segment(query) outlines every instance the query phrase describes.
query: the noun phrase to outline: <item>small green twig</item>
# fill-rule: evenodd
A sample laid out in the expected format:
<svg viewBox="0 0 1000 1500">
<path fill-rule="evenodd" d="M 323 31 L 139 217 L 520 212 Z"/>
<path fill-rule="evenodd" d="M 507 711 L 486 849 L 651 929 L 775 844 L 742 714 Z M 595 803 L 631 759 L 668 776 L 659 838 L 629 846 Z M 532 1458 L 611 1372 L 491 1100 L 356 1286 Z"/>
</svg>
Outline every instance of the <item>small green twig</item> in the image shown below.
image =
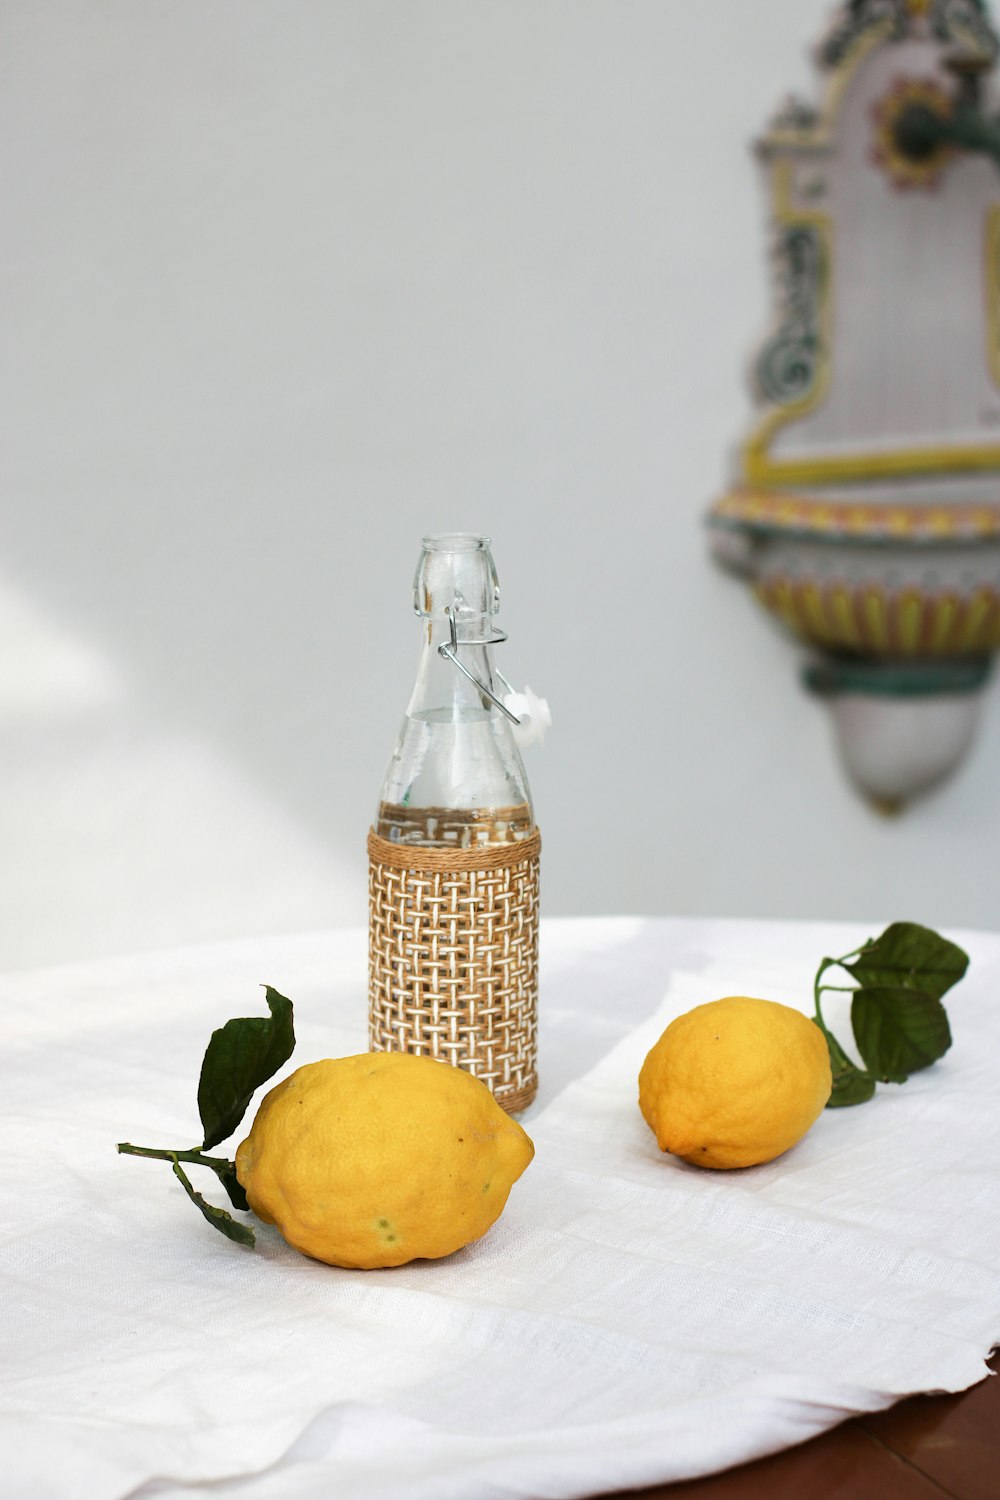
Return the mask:
<svg viewBox="0 0 1000 1500">
<path fill-rule="evenodd" d="M 230 1216 L 209 1204 L 194 1190 L 182 1168 L 181 1163 L 209 1168 L 215 1173 L 234 1208 L 245 1212 L 249 1206 L 245 1191 L 236 1176 L 235 1163 L 225 1158 L 206 1155 L 201 1149 L 175 1150 L 139 1147 L 127 1142 L 117 1143 L 117 1152 L 125 1154 L 168 1162 L 189 1196 L 211 1223 L 231 1238 L 250 1243 L 243 1235 L 232 1230 Z"/>
<path fill-rule="evenodd" d="M 826 1029 L 821 1006 L 820 995 L 822 991 L 830 991 L 853 992 L 856 986 L 821 984 L 822 975 L 830 968 L 842 966 L 850 959 L 858 956 L 873 945 L 870 939 L 863 944 L 838 958 L 824 957 L 815 976 L 814 987 L 815 1018 L 822 1028 Z"/>
<path fill-rule="evenodd" d="M 821 991 L 825 988 L 820 982 L 823 975 L 828 968 L 837 966 L 840 960 L 824 957 L 814 978 L 814 992 L 815 1020 L 825 1030 L 825 1021 L 823 1016 L 820 998 Z"/>
<path fill-rule="evenodd" d="M 230 1169 L 232 1164 L 228 1159 L 207 1156 L 198 1148 L 187 1150 L 168 1150 L 139 1147 L 126 1142 L 116 1144 L 118 1153 L 150 1158 L 168 1162 L 183 1161 L 191 1164 L 208 1166 L 213 1170 Z"/>
<path fill-rule="evenodd" d="M 252 1249 L 255 1243 L 255 1235 L 251 1228 L 234 1220 L 228 1212 L 211 1204 L 195 1189 L 181 1166 L 178 1153 L 172 1153 L 172 1169 L 188 1196 L 209 1223 L 232 1241 Z"/>
</svg>

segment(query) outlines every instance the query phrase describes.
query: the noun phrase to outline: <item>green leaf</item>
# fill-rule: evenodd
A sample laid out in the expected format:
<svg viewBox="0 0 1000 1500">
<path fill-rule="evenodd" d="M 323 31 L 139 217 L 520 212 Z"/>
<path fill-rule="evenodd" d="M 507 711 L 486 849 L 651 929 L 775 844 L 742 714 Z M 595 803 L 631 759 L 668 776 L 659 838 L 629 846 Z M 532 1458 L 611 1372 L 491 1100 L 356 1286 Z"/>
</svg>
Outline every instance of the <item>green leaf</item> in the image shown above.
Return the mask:
<svg viewBox="0 0 1000 1500">
<path fill-rule="evenodd" d="M 265 990 L 271 1018 L 254 1017 L 234 1018 L 213 1033 L 204 1057 L 198 1088 L 198 1106 L 205 1134 L 202 1149 L 209 1149 L 231 1136 L 241 1122 L 254 1092 L 280 1068 L 291 1054 L 295 1045 L 292 1003 L 269 986 Z"/>
<path fill-rule="evenodd" d="M 867 1102 L 874 1096 L 876 1085 L 874 1078 L 868 1073 L 858 1069 L 848 1060 L 845 1068 L 835 1074 L 832 1093 L 825 1108 L 847 1107 Z"/>
<path fill-rule="evenodd" d="M 817 1020 L 816 1022 L 825 1037 L 829 1051 L 833 1084 L 831 1096 L 827 1103 L 826 1108 L 844 1107 L 866 1102 L 873 1097 L 876 1085 L 870 1074 L 857 1068 L 844 1052 L 831 1032 Z"/>
<path fill-rule="evenodd" d="M 852 1003 L 851 1018 L 855 1039 L 863 1060 L 871 1072 L 885 1081 L 903 1083 L 911 1073 L 928 1066 L 942 1056 L 951 1044 L 951 1035 L 944 1007 L 936 996 L 913 988 L 874 986 L 857 990 Z"/>
<path fill-rule="evenodd" d="M 229 1213 L 207 1202 L 203 1196 L 195 1190 L 175 1156 L 172 1168 L 192 1202 L 196 1205 L 209 1223 L 231 1240 L 252 1248 L 255 1243 L 255 1236 L 252 1229 L 235 1221 Z"/>
<path fill-rule="evenodd" d="M 233 1207 L 242 1211 L 249 1211 L 249 1204 L 244 1190 L 237 1178 L 234 1163 L 227 1162 L 223 1164 L 212 1163 L 212 1168 L 226 1192 Z"/>
<path fill-rule="evenodd" d="M 939 1000 L 967 971 L 969 956 L 960 948 L 930 929 L 913 923 L 898 922 L 890 925 L 880 937 L 869 942 L 854 961 L 842 964 L 863 988 L 908 988 L 922 991 Z"/>
</svg>

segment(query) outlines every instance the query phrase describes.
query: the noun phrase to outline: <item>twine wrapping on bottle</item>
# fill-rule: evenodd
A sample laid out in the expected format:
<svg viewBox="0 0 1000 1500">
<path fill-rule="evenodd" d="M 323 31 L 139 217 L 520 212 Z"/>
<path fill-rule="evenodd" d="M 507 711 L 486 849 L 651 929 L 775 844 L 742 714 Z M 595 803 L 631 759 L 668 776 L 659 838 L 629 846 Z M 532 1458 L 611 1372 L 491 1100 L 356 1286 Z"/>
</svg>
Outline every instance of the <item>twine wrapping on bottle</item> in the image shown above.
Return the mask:
<svg viewBox="0 0 1000 1500">
<path fill-rule="evenodd" d="M 525 1109 L 537 1091 L 538 900 L 540 836 L 537 829 L 526 839 L 501 845 L 439 848 L 390 842 L 372 831 L 369 835 L 369 1011 L 371 1048 L 435 1056 L 465 1069 L 485 1082 L 506 1111 Z"/>
</svg>

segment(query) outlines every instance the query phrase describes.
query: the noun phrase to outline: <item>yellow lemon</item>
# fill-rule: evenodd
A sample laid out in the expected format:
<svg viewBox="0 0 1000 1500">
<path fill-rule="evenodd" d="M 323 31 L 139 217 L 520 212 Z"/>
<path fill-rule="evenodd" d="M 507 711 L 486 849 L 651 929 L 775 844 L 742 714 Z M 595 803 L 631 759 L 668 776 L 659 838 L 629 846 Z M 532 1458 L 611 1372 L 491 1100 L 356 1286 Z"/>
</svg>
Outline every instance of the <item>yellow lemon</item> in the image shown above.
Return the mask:
<svg viewBox="0 0 1000 1500">
<path fill-rule="evenodd" d="M 698 1006 L 671 1022 L 647 1056 L 639 1076 L 639 1106 L 661 1149 L 699 1166 L 727 1169 L 755 1165 L 776 1158 L 802 1138 L 822 1112 L 831 1094 L 832 1080 L 827 1043 L 817 1025 L 799 1011 L 769 1000 L 732 996 Z"/>
<path fill-rule="evenodd" d="M 442 1258 L 482 1236 L 502 1213 L 511 1187 L 532 1159 L 534 1148 L 526 1132 L 501 1109 L 484 1083 L 443 1061 L 399 1053 L 370 1053 L 304 1065 L 264 1097 L 247 1139 L 237 1148 L 236 1173 L 253 1211 L 302 1253 L 339 1266 L 364 1269 L 399 1265 L 417 1258 Z"/>
</svg>

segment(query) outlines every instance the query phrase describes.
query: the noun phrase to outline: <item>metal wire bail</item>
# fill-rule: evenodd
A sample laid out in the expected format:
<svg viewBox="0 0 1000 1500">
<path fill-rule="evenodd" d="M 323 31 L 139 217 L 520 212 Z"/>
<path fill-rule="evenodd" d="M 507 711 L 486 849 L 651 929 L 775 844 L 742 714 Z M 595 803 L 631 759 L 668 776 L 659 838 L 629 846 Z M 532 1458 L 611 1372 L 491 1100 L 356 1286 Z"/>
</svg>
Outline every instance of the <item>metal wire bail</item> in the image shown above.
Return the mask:
<svg viewBox="0 0 1000 1500">
<path fill-rule="evenodd" d="M 473 673 L 458 657 L 458 645 L 492 645 L 504 643 L 508 638 L 507 633 L 496 627 L 491 627 L 491 634 L 488 638 L 462 642 L 458 641 L 456 613 L 451 606 L 446 606 L 445 611 L 449 621 L 450 641 L 442 644 L 438 647 L 439 654 L 449 661 L 473 683 L 482 694 L 486 697 L 515 725 L 520 725 L 520 720 L 513 714 L 496 694 Z"/>
</svg>

